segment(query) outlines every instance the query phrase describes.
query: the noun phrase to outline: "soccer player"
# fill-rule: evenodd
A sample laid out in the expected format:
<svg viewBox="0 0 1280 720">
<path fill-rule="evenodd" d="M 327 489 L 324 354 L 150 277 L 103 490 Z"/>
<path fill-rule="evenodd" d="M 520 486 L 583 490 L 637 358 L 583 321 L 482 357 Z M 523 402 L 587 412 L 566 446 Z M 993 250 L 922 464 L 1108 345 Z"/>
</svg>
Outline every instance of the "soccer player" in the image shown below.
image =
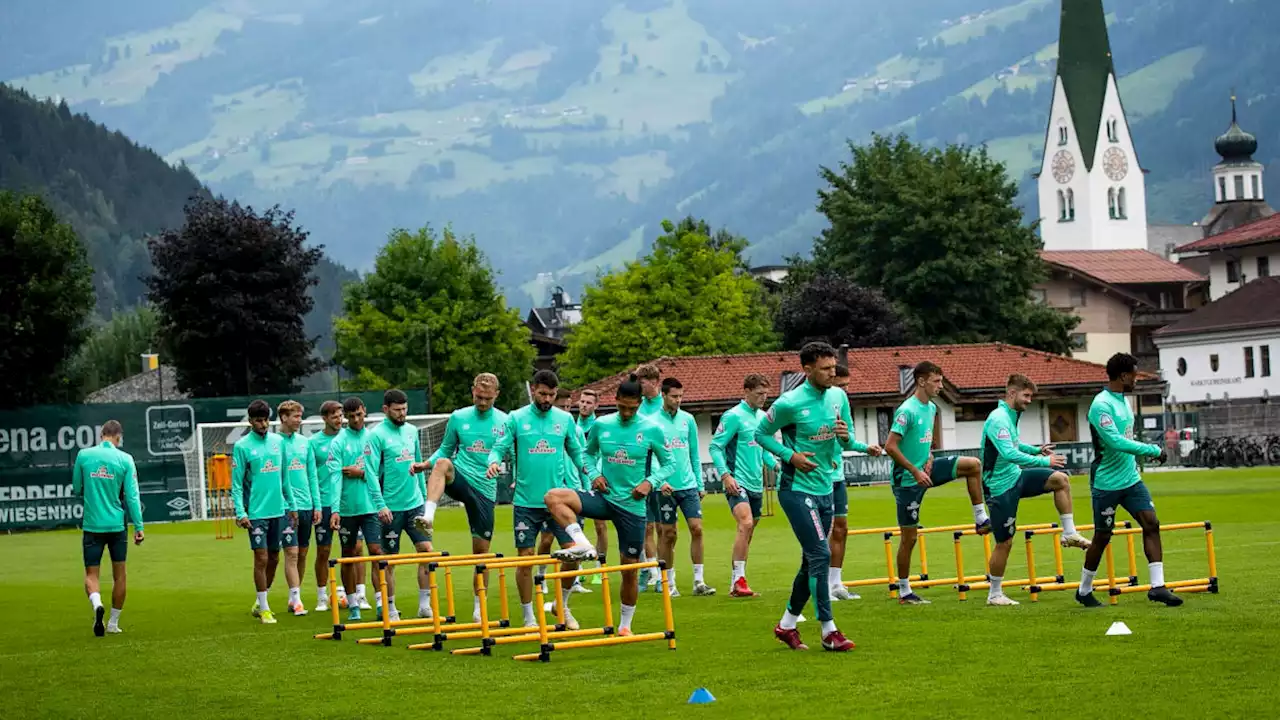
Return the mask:
<svg viewBox="0 0 1280 720">
<path fill-rule="evenodd" d="M 362 399 L 352 396 L 343 402 L 343 411 L 348 426 L 330 442 L 328 462 L 330 472 L 341 476 L 341 490 L 337 493 L 330 519 L 330 529 L 338 532 L 343 557 L 360 557 L 359 539 L 362 535 L 371 556 L 382 554 L 380 538 L 381 523 L 390 523 L 392 519 L 390 511 L 386 509 L 378 483 L 367 481 L 365 471 L 366 459 L 369 451 L 367 441 L 368 430 L 365 426 L 366 409 Z M 364 584 L 357 584 L 356 568 L 346 563 L 342 568 L 342 580 L 348 596 L 349 621 L 360 621 L 362 609 L 372 609 L 367 602 Z"/>
<path fill-rule="evenodd" d="M 473 405 L 453 411 L 449 416 L 441 445 L 427 461 L 431 464 L 424 514 L 414 519 L 421 532 L 431 533 L 438 501 L 445 493 L 465 508 L 472 538 L 472 554 L 489 553 L 494 527 L 494 510 L 496 503 L 496 481 L 487 475 L 489 455 L 495 443 L 506 431 L 507 414 L 493 406 L 500 393 L 499 379 L 491 373 L 480 373 L 474 378 L 472 390 Z M 473 621 L 480 622 L 479 596 L 475 595 L 473 607 Z"/>
<path fill-rule="evenodd" d="M 1095 529 L 1093 542 L 1086 553 L 1080 584 L 1075 599 L 1087 608 L 1103 605 L 1092 596 L 1092 584 L 1104 551 L 1111 539 L 1117 507 L 1123 507 L 1141 525 L 1144 549 L 1149 565 L 1150 588 L 1147 599 L 1173 607 L 1180 606 L 1184 601 L 1165 586 L 1164 580 L 1160 526 L 1150 494 L 1137 469 L 1136 457 L 1165 459 L 1165 452 L 1158 445 L 1141 443 L 1132 439 L 1134 418 L 1124 394 L 1135 391 L 1137 379 L 1137 360 L 1131 354 L 1117 353 L 1107 361 L 1108 385 L 1092 401 L 1088 415 L 1095 459 L 1090 469 L 1090 480 Z"/>
<path fill-rule="evenodd" d="M 533 555 L 537 536 L 544 526 L 550 528 L 563 548 L 573 543 L 562 527 L 554 521 L 545 503 L 546 493 L 561 486 L 565 451 L 569 454 L 577 466 L 587 468 L 573 416 L 553 406 L 559 381 L 554 372 L 540 369 L 531 379 L 533 402 L 507 415 L 505 430 L 489 453 L 487 476 L 492 479 L 499 475 L 501 461 L 511 452 L 513 459 L 513 476 L 515 483 L 513 526 L 516 547 L 520 557 Z M 532 605 L 532 567 L 517 567 L 516 575 L 525 627 L 535 626 L 537 622 Z M 561 582 L 562 600 L 566 609 L 565 620 L 567 629 L 576 630 L 579 625 L 567 608 L 572 584 Z M 576 562 L 564 562 L 565 570 L 576 569 Z"/>
<path fill-rule="evenodd" d="M 984 424 L 983 485 L 994 537 L 997 543 L 991 554 L 988 573 L 990 584 L 987 605 L 1010 606 L 1020 604 L 1003 594 L 1002 584 L 1004 572 L 1016 530 L 1016 515 L 1020 499 L 1052 492 L 1063 530 L 1060 542 L 1065 547 L 1088 548 L 1090 543 L 1075 529 L 1069 476 L 1060 470 L 1065 466 L 1065 457 L 1052 452 L 1052 445 L 1037 446 L 1020 444 L 1017 424 L 1021 414 L 1030 405 L 1036 386 L 1028 377 L 1014 373 L 1008 378 L 1005 397 L 989 415 Z"/>
<path fill-rule="evenodd" d="M 678 597 L 674 564 L 674 552 L 677 540 L 677 515 L 683 514 L 691 536 L 690 550 L 693 567 L 695 596 L 713 596 L 716 591 L 704 582 L 704 547 L 701 498 L 703 494 L 696 421 L 691 414 L 680 409 L 684 391 L 682 383 L 675 377 L 667 377 L 661 381 L 663 410 L 648 417 L 659 424 L 667 438 L 667 443 L 677 467 L 666 481 L 657 487 L 659 528 L 659 557 L 665 561 L 671 596 Z"/>
<path fill-rule="evenodd" d="M 575 465 L 570 457 L 566 452 L 564 464 L 564 473 L 562 486 L 570 489 L 585 490 L 584 477 L 581 469 Z M 557 389 L 555 404 L 557 408 L 566 412 L 570 412 L 572 403 L 572 393 L 569 389 L 562 386 Z M 551 551 L 554 534 L 548 529 L 544 528 L 539 538 L 538 554 L 546 554 Z M 574 579 L 571 591 L 577 593 L 591 593 L 592 591 L 581 583 L 581 576 Z M 581 425 L 575 422 L 574 429 L 578 436 L 579 443 L 585 448 L 586 440 Z M 542 592 L 546 592 L 545 581 Z"/>
<path fill-rule="evenodd" d="M 399 554 L 401 534 L 408 534 L 416 552 L 430 552 L 432 548 L 431 537 L 419 529 L 412 519 L 424 514 L 424 479 L 421 475 L 429 465 L 422 460 L 419 435 L 416 427 L 406 422 L 408 398 L 400 389 L 389 389 L 384 394 L 383 421 L 367 434 L 364 470 L 365 482 L 378 490 L 382 503 L 378 508 L 379 517 L 391 516 L 381 524 L 381 549 L 387 554 Z M 387 597 L 383 599 L 381 591 L 375 592 L 377 616 L 380 620 L 384 605 L 392 621 L 400 620 L 394 601 L 395 591 L 394 566 L 386 572 Z M 428 570 L 424 563 L 417 566 L 419 592 L 418 618 L 431 617 Z"/>
<path fill-rule="evenodd" d="M 832 613 L 828 585 L 830 554 L 827 538 L 833 522 L 833 475 L 843 473 L 842 450 L 860 450 L 878 456 L 880 448 L 857 443 L 851 432 L 852 424 L 847 395 L 835 387 L 836 352 L 828 343 L 810 342 L 798 354 L 807 381 L 776 400 L 756 427 L 755 441 L 783 461 L 782 476 L 777 498 L 802 548 L 801 566 L 794 580 L 790 599 L 781 620 L 774 630 L 775 637 L 793 650 L 807 650 L 796 627 L 799 617 L 812 594 L 821 628 L 823 650 L 848 652 L 856 646 L 837 629 Z M 773 434 L 782 431 L 783 442 L 779 442 Z"/>
<path fill-rule="evenodd" d="M 598 419 L 587 439 L 586 465 L 582 469 L 592 479 L 589 492 L 555 488 L 544 498 L 555 522 L 563 525 L 573 541 L 572 545 L 554 553 L 559 557 L 574 561 L 589 560 L 597 555 L 577 520 L 578 516 L 611 521 L 615 527 L 621 564 L 636 563 L 643 550 L 646 496 L 653 492 L 654 486 L 664 484 L 676 468 L 674 459 L 665 445 L 665 435 L 656 424 L 638 415 L 642 390 L 633 374 L 629 380 L 620 384 L 615 394 L 617 413 Z M 621 604 L 621 620 L 618 629 L 619 636 L 629 636 L 638 598 L 638 572 L 622 571 Z M 659 467 L 647 478 L 654 460 Z"/>
<path fill-rule="evenodd" d="M 247 530 L 254 555 L 253 573 L 257 596 L 252 612 L 264 624 L 274 624 L 276 620 L 268 604 L 268 593 L 279 563 L 280 548 L 284 546 L 286 554 L 286 573 L 290 564 L 296 568 L 298 516 L 291 491 L 284 478 L 284 441 L 279 434 L 269 432 L 270 407 L 261 399 L 252 401 L 247 410 L 251 431 L 233 445 L 231 491 L 238 526 Z"/>
<path fill-rule="evenodd" d="M 98 637 L 120 633 L 119 620 L 125 602 L 127 581 L 126 564 L 128 541 L 125 507 L 128 511 L 128 521 L 134 525 L 133 543 L 140 545 L 144 540 L 144 528 L 137 481 L 136 467 L 132 457 L 120 448 L 123 433 L 121 424 L 115 420 L 109 420 L 102 425 L 100 445 L 77 453 L 73 471 L 72 495 L 83 500 L 82 541 L 85 575 L 84 586 L 94 613 L 93 633 Z M 100 564 L 104 549 L 110 553 L 113 579 L 110 619 L 104 628 L 103 620 L 105 611 L 100 594 Z"/>
<path fill-rule="evenodd" d="M 319 613 L 329 610 L 327 581 L 332 533 L 330 526 L 332 508 L 341 489 L 341 477 L 339 473 L 331 472 L 327 462 L 330 444 L 342 428 L 342 404 L 333 400 L 325 400 L 319 411 L 325 426 L 321 432 L 314 433 L 309 440 L 311 465 L 316 476 L 321 508 L 321 520 L 315 527 L 315 542 L 317 551 L 314 566 L 317 589 L 317 603 L 315 609 Z M 342 607 L 346 606 L 345 589 L 339 584 L 339 598 L 334 600 Z"/>
<path fill-rule="evenodd" d="M 924 360 L 913 369 L 915 392 L 896 409 L 885 451 L 893 460 L 892 489 L 897 508 L 897 519 L 901 534 L 897 557 L 899 603 L 905 605 L 930 604 L 912 591 L 909 578 L 912 553 L 917 540 L 920 511 L 927 489 L 948 483 L 958 477 L 964 477 L 975 520 L 975 528 L 981 535 L 990 532 L 991 525 L 984 508 L 982 494 L 981 462 L 975 457 L 933 458 L 932 451 L 941 445 L 941 418 L 934 400 L 941 391 L 944 376 L 940 366 Z"/>
<path fill-rule="evenodd" d="M 848 493 L 846 481 L 843 471 L 843 460 L 841 460 L 841 470 L 833 475 L 832 493 L 834 514 L 832 526 L 828 540 L 831 555 L 828 579 L 830 598 L 832 602 L 861 599 L 859 594 L 851 591 L 842 584 L 842 570 L 845 554 L 848 531 Z M 835 370 L 835 386 L 847 396 L 850 379 L 850 372 L 847 366 L 838 363 Z"/>
<path fill-rule="evenodd" d="M 744 378 L 744 393 L 742 401 L 722 415 L 709 447 L 709 453 L 720 477 L 728 503 L 737 525 L 732 557 L 731 597 L 752 597 L 757 595 L 749 586 L 745 569 L 750 544 L 760 517 L 764 489 L 762 474 L 763 467 L 767 466 L 776 471 L 778 460 L 770 453 L 764 452 L 755 438 L 755 429 L 765 414 L 762 409 L 770 389 L 770 382 L 764 375 L 752 373 Z"/>
<path fill-rule="evenodd" d="M 579 412 L 577 420 L 578 426 L 582 432 L 584 443 L 597 419 L 595 413 L 598 403 L 598 396 L 596 390 L 589 388 L 584 388 L 579 395 Z M 598 554 L 596 566 L 601 568 L 606 562 L 608 543 L 608 525 L 606 521 L 600 520 L 593 520 L 596 537 L 596 549 Z M 597 585 L 602 584 L 602 574 L 591 575 L 590 583 Z M 584 486 L 589 478 L 583 477 Z"/>
<path fill-rule="evenodd" d="M 642 398 L 638 411 L 641 417 L 650 417 L 662 411 L 663 403 L 660 392 L 661 373 L 655 364 L 643 364 L 637 367 L 635 373 L 641 388 Z M 659 507 L 658 492 L 648 494 L 647 498 L 645 539 L 643 561 L 653 560 L 658 558 L 657 532 Z M 657 571 L 646 570 L 642 571 L 639 580 L 641 592 L 656 585 L 659 579 Z"/>
<path fill-rule="evenodd" d="M 303 408 L 297 401 L 287 400 L 278 405 L 279 434 L 283 442 L 285 483 L 292 495 L 294 506 L 299 514 L 296 537 L 297 545 L 295 563 L 286 564 L 285 574 L 289 589 L 287 608 L 294 616 L 304 616 L 308 613 L 301 600 L 300 590 L 301 578 L 304 577 L 312 527 L 320 522 L 322 512 L 321 508 L 317 475 L 311 460 L 311 447 L 309 441 L 299 431 L 302 422 Z"/>
</svg>

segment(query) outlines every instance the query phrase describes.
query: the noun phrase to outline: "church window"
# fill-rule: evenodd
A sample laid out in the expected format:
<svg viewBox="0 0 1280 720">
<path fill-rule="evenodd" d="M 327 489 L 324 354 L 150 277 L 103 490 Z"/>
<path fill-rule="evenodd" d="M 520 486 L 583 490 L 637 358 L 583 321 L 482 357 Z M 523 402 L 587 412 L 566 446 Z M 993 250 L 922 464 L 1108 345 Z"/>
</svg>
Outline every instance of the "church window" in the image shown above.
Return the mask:
<svg viewBox="0 0 1280 720">
<path fill-rule="evenodd" d="M 1252 192 L 1252 198 L 1255 200 L 1261 200 L 1262 198 L 1260 187 L 1260 179 L 1258 174 L 1254 174 L 1251 176 Z"/>
<path fill-rule="evenodd" d="M 1067 220 L 1067 212 L 1065 196 L 1064 192 L 1061 190 L 1057 190 L 1057 195 L 1059 215 L 1059 222 Z"/>
<path fill-rule="evenodd" d="M 1117 191 L 1116 209 L 1117 213 L 1116 217 L 1119 219 L 1123 219 L 1127 218 L 1126 188 L 1122 187 Z"/>
<path fill-rule="evenodd" d="M 1225 177 L 1218 177 L 1218 202 L 1224 202 L 1227 200 L 1226 193 L 1226 181 Z"/>
<path fill-rule="evenodd" d="M 1109 217 L 1113 219 L 1117 218 L 1117 200 L 1115 188 L 1108 188 L 1108 199 Z"/>
<path fill-rule="evenodd" d="M 1113 117 L 1108 120 L 1106 125 L 1107 129 L 1108 140 L 1113 143 L 1118 143 L 1118 121 Z"/>
<path fill-rule="evenodd" d="M 1068 188 L 1066 192 L 1066 218 L 1069 220 L 1075 220 L 1075 212 L 1074 193 L 1073 189 Z"/>
<path fill-rule="evenodd" d="M 1058 128 L 1058 143 L 1060 146 L 1068 144 L 1068 130 L 1065 124 L 1060 124 Z"/>
<path fill-rule="evenodd" d="M 1238 174 L 1234 176 L 1234 182 L 1235 200 L 1241 200 L 1245 199 L 1244 184 L 1244 176 Z"/>
</svg>

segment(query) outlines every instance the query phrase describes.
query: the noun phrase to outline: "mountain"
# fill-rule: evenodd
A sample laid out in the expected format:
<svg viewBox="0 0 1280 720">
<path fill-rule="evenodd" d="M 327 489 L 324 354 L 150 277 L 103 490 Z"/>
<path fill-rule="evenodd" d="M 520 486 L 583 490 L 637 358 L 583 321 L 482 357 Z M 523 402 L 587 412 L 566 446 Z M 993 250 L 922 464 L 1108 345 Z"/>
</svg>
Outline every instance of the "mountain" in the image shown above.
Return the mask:
<svg viewBox="0 0 1280 720">
<path fill-rule="evenodd" d="M 862 141 L 873 131 L 905 131 L 920 141 L 985 143 L 1021 184 L 1029 217 L 1039 217 L 1031 176 L 1042 152 L 1055 65 L 1059 0 L 812 0 L 801 4 L 766 0 L 448 0 L 145 0 L 110 18 L 89 0 L 48 4 L 17 0 L 15 44 L 0 46 L 0 75 L 40 96 L 54 96 L 156 148 L 217 190 L 254 202 L 289 206 L 340 262 L 366 268 L 388 230 L 432 223 L 475 235 L 500 274 L 511 305 L 542 303 L 552 282 L 574 288 L 643 250 L 663 218 L 693 214 L 752 239 L 752 262 L 769 263 L 807 248 L 824 221 L 814 212 L 819 167 L 847 159 L 846 140 Z M 1259 137 L 1263 163 L 1280 154 L 1280 103 L 1267 72 L 1280 62 L 1280 41 L 1274 40 L 1280 6 L 1272 0 L 1107 0 L 1112 47 L 1148 188 L 1151 221 L 1191 223 L 1209 206 L 1213 138 L 1227 126 L 1227 97 L 1234 86 L 1242 99 L 1242 122 Z"/>
<path fill-rule="evenodd" d="M 130 308 L 144 299 L 146 289 L 141 277 L 151 272 L 146 236 L 184 224 L 184 206 L 189 197 L 210 193 L 185 165 L 172 166 L 158 154 L 90 120 L 86 114 L 73 114 L 66 103 L 39 102 L 24 92 L 0 84 L 0 190 L 39 193 L 49 201 L 61 219 L 71 224 L 86 246 L 95 271 L 93 279 L 99 318 L 109 318 L 114 311 Z M 341 309 L 341 284 L 357 278 L 354 272 L 324 257 L 315 271 L 321 283 L 311 289 L 315 305 L 306 322 L 309 333 L 321 337 L 320 350 L 325 355 L 331 354 L 331 317 Z"/>
</svg>

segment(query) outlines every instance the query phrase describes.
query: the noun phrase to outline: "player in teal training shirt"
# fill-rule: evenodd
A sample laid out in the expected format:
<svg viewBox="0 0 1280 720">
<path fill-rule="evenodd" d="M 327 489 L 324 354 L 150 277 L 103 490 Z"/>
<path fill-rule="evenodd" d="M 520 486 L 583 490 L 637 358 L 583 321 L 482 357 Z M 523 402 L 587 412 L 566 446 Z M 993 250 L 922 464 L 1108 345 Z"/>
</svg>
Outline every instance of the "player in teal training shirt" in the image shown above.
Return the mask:
<svg viewBox="0 0 1280 720">
<path fill-rule="evenodd" d="M 595 411 L 598 404 L 598 396 L 596 390 L 589 388 L 585 388 L 579 393 L 577 422 L 579 428 L 583 433 L 583 439 L 584 445 L 597 419 Z M 596 562 L 597 567 L 603 566 L 606 562 L 608 546 L 608 522 L 601 520 L 593 520 L 596 539 L 595 546 L 598 554 Z M 591 576 L 590 584 L 598 585 L 602 584 L 602 577 L 599 573 Z M 584 489 L 589 489 L 590 478 L 583 476 Z"/>
<path fill-rule="evenodd" d="M 677 539 L 677 515 L 683 514 L 690 533 L 690 546 L 695 596 L 713 596 L 716 591 L 704 582 L 704 546 L 701 498 L 704 493 L 698 444 L 698 429 L 693 416 L 680 408 L 684 392 L 683 386 L 677 378 L 667 377 L 662 382 L 663 410 L 647 417 L 662 427 L 676 467 L 669 480 L 657 488 L 659 531 L 659 557 L 665 561 L 671 597 L 678 597 L 674 564 L 674 552 Z"/>
<path fill-rule="evenodd" d="M 102 425 L 100 445 L 79 451 L 73 468 L 72 495 L 83 501 L 82 549 L 85 572 L 85 589 L 94 612 L 94 634 L 100 638 L 107 633 L 120 634 L 119 619 L 126 597 L 127 580 L 126 563 L 129 538 L 127 532 L 125 509 L 134 528 L 133 542 L 140 545 L 144 539 L 144 530 L 135 463 L 130 455 L 119 448 L 122 443 L 122 426 L 117 420 L 109 420 Z M 109 623 L 103 626 L 105 610 L 100 598 L 100 564 L 104 549 L 110 553 L 113 578 L 111 613 Z"/>
<path fill-rule="evenodd" d="M 943 373 L 940 367 L 929 361 L 922 361 L 913 369 L 914 391 L 896 410 L 885 450 L 895 463 L 891 478 L 901 536 L 897 556 L 899 602 L 905 606 L 930 603 L 913 592 L 910 583 L 910 565 L 920 523 L 920 510 L 927 490 L 947 483 L 958 477 L 965 479 L 977 532 L 984 535 L 990 532 L 991 525 L 983 506 L 981 460 L 973 457 L 954 457 L 934 458 L 933 449 L 941 447 L 941 419 L 934 401 L 943 387 Z"/>
<path fill-rule="evenodd" d="M 575 466 L 571 458 L 566 452 L 563 468 L 564 473 L 561 486 L 569 489 L 580 490 L 585 490 L 587 479 L 579 467 Z M 560 387 L 557 391 L 555 407 L 568 413 L 572 411 L 572 393 L 568 388 Z M 537 551 L 539 555 L 551 552 L 554 535 L 549 529 L 544 529 L 540 536 Z M 591 593 L 592 591 L 583 585 L 581 577 L 575 577 L 571 590 L 576 593 Z M 581 425 L 575 421 L 574 430 L 577 434 L 579 443 L 585 448 L 586 444 L 586 436 Z M 543 587 L 544 594 L 547 590 L 544 580 Z"/>
<path fill-rule="evenodd" d="M 498 439 L 489 455 L 488 478 L 497 478 L 502 460 L 510 453 L 513 459 L 512 474 L 515 486 L 513 501 L 513 532 L 518 555 L 533 555 L 538 534 L 546 527 L 554 533 L 562 548 L 572 545 L 572 540 L 552 517 L 545 504 L 545 495 L 562 484 L 564 456 L 566 451 L 578 466 L 586 467 L 573 416 L 553 406 L 559 382 L 555 374 L 547 369 L 534 374 L 531 384 L 533 402 L 509 414 L 504 433 Z M 517 567 L 516 576 L 526 628 L 537 624 L 533 612 L 532 566 Z M 567 609 L 572 582 L 561 582 L 561 591 L 566 610 L 565 621 L 570 630 L 576 630 L 577 623 Z M 565 562 L 565 569 L 576 569 L 576 562 Z"/>
<path fill-rule="evenodd" d="M 781 621 L 774 631 L 775 637 L 793 650 L 807 649 L 796 627 L 799 616 L 812 596 L 822 626 L 822 648 L 843 653 L 855 647 L 838 629 L 833 618 L 829 596 L 829 574 L 830 552 L 827 541 L 834 515 L 832 492 L 834 478 L 843 472 L 842 450 L 860 450 L 878 454 L 880 448 L 857 443 L 851 433 L 852 424 L 847 394 L 835 387 L 836 352 L 828 343 L 813 342 L 805 345 L 798 355 L 807 380 L 801 386 L 782 395 L 769 409 L 755 431 L 755 441 L 784 462 L 778 500 L 802 548 L 802 563 L 793 583 L 790 599 Z M 782 432 L 783 442 L 779 443 L 773 433 Z"/>
<path fill-rule="evenodd" d="M 283 438 L 270 431 L 270 408 L 264 400 L 253 400 L 247 411 L 251 431 L 234 444 L 232 459 L 231 493 L 238 525 L 248 531 L 254 558 L 253 572 L 257 596 L 252 612 L 264 625 L 276 622 L 268 603 L 268 590 L 272 584 L 279 561 L 280 547 L 285 547 L 286 563 L 296 564 L 298 517 L 292 494 L 284 478 L 285 455 Z"/>
<path fill-rule="evenodd" d="M 661 372 L 655 364 L 642 364 L 636 368 L 635 374 L 641 389 L 641 401 L 637 412 L 641 417 L 649 418 L 662 411 L 663 405 L 661 394 Z M 657 534 L 659 511 L 659 493 L 655 492 L 648 495 L 646 509 L 646 525 L 643 561 L 657 559 L 658 551 Z M 656 584 L 659 578 L 655 571 L 645 570 L 640 573 L 640 588 L 642 592 Z"/>
<path fill-rule="evenodd" d="M 641 400 L 641 385 L 634 376 L 620 384 L 616 392 L 617 412 L 597 420 L 587 440 L 587 457 L 582 471 L 590 479 L 589 490 L 578 491 L 561 488 L 547 494 L 546 503 L 557 522 L 563 525 L 573 541 L 573 545 L 555 554 L 571 560 L 588 560 L 598 555 L 576 519 L 580 517 L 611 521 L 614 525 L 622 565 L 636 563 L 643 551 L 646 497 L 668 480 L 675 468 L 674 459 L 666 446 L 666 437 L 656 423 L 637 415 Z M 622 571 L 620 636 L 630 635 L 639 591 L 637 571 Z"/>
<path fill-rule="evenodd" d="M 745 569 L 750 544 L 761 514 L 764 489 L 763 470 L 766 466 L 775 471 L 779 465 L 773 454 L 763 450 L 755 438 L 755 429 L 764 416 L 762 408 L 770 390 L 770 382 L 764 375 L 752 373 L 744 377 L 744 396 L 742 401 L 722 415 L 709 446 L 709 452 L 723 486 L 729 506 L 737 524 L 732 560 L 731 597 L 752 597 L 756 595 L 746 580 Z"/>
<path fill-rule="evenodd" d="M 330 471 L 341 477 L 341 488 L 336 497 L 330 520 L 330 529 L 338 532 L 343 557 L 355 557 L 360 555 L 359 541 L 362 536 L 371 556 L 381 554 L 381 523 L 389 523 L 392 519 L 390 511 L 385 509 L 379 484 L 368 482 L 365 473 L 368 452 L 365 404 L 359 397 L 349 397 L 343 404 L 343 410 L 348 426 L 330 443 L 328 463 Z M 367 602 L 364 584 L 357 584 L 358 577 L 352 564 L 344 564 L 341 569 L 342 580 L 349 598 L 350 621 L 361 621 L 360 610 L 373 608 Z"/>
<path fill-rule="evenodd" d="M 1069 475 L 1060 470 L 1065 466 L 1065 456 L 1052 453 L 1052 445 L 1036 446 L 1021 444 L 1017 420 L 1030 404 L 1036 389 L 1035 383 L 1024 375 L 1014 374 L 1008 378 L 1005 397 L 989 415 L 984 424 L 983 473 L 984 494 L 991 517 L 992 533 L 997 543 L 990 557 L 988 605 L 1009 606 L 1019 604 L 1005 595 L 1002 588 L 1003 577 L 1016 528 L 1016 516 L 1021 499 L 1052 492 L 1063 530 L 1060 541 L 1063 546 L 1087 548 L 1090 542 L 1075 530 Z"/>
<path fill-rule="evenodd" d="M 321 509 L 321 520 L 315 527 L 316 558 L 314 563 L 317 595 L 316 612 L 329 611 L 327 579 L 332 536 L 330 525 L 333 506 L 336 502 L 336 495 L 341 489 L 341 474 L 330 471 L 328 463 L 329 445 L 342 429 L 342 404 L 333 400 L 326 400 L 321 404 L 320 415 L 325 425 L 320 432 L 313 433 L 309 439 L 310 451 L 310 461 L 316 475 Z M 339 597 L 334 601 L 346 608 L 345 589 L 339 584 Z M 363 571 L 363 565 L 358 571 Z"/>
<path fill-rule="evenodd" d="M 1164 584 L 1160 526 L 1150 494 L 1138 471 L 1137 458 L 1152 458 L 1164 463 L 1166 453 L 1157 445 L 1138 442 L 1133 439 L 1133 414 L 1124 395 L 1137 389 L 1137 360 L 1131 354 L 1117 353 L 1107 362 L 1108 384 L 1092 401 L 1088 415 L 1095 459 L 1089 470 L 1095 529 L 1093 544 L 1086 553 L 1081 581 L 1075 597 L 1085 607 L 1097 607 L 1103 605 L 1092 596 L 1092 584 L 1104 551 L 1111 540 L 1117 508 L 1122 507 L 1141 525 L 1145 553 L 1149 563 L 1149 600 L 1177 607 L 1184 602 Z"/>
<path fill-rule="evenodd" d="M 291 493 L 299 516 L 296 536 L 297 548 L 293 564 L 286 564 L 285 573 L 289 591 L 287 610 L 295 616 L 304 616 L 308 613 L 301 600 L 300 591 L 301 578 L 304 577 L 312 527 L 319 523 L 322 515 L 317 474 L 311 460 L 311 448 L 309 440 L 299 432 L 302 423 L 303 407 L 298 401 L 286 400 L 278 405 L 279 434 L 283 444 L 285 482 Z"/>
</svg>

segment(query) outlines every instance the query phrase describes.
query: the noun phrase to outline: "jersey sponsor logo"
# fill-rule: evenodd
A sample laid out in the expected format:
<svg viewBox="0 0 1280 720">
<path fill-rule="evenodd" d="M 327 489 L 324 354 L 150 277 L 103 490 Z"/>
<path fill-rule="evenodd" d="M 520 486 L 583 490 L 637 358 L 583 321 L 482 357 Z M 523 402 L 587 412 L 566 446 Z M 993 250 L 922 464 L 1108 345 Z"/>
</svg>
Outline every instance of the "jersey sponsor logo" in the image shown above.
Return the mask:
<svg viewBox="0 0 1280 720">
<path fill-rule="evenodd" d="M 260 473 L 275 473 L 280 471 L 280 467 L 273 462 L 269 457 L 268 459 L 264 461 L 259 470 Z"/>
<path fill-rule="evenodd" d="M 630 458 L 626 450 L 619 448 L 613 455 L 606 458 L 606 461 L 610 463 L 629 466 L 635 466 L 636 462 L 634 459 Z"/>
<path fill-rule="evenodd" d="M 479 454 L 487 454 L 489 451 L 485 443 L 482 439 L 477 439 L 464 449 L 468 452 Z"/>
<path fill-rule="evenodd" d="M 928 444 L 932 442 L 932 431 L 928 431 L 920 438 L 919 442 L 923 444 Z"/>
<path fill-rule="evenodd" d="M 403 447 L 395 459 L 395 462 L 399 463 L 414 462 L 414 454 L 412 448 L 408 447 Z"/>
<path fill-rule="evenodd" d="M 98 467 L 96 470 L 90 473 L 90 477 L 105 479 L 114 479 L 115 475 L 104 465 Z"/>
<path fill-rule="evenodd" d="M 831 440 L 836 437 L 834 430 L 834 428 L 825 424 L 820 426 L 815 434 L 808 436 L 807 440 L 815 442 Z"/>
<path fill-rule="evenodd" d="M 1113 418 L 1108 414 L 1103 413 L 1100 417 L 1099 423 L 1101 427 L 1106 428 L 1111 428 L 1115 426 Z"/>
<path fill-rule="evenodd" d="M 549 455 L 557 453 L 557 449 L 544 439 L 540 439 L 534 446 L 530 447 L 528 451 L 530 454 Z"/>
<path fill-rule="evenodd" d="M 665 444 L 665 447 L 670 450 L 675 449 L 686 449 L 689 444 L 678 438 L 668 440 Z"/>
<path fill-rule="evenodd" d="M 1010 431 L 1006 428 L 1000 428 L 997 433 L 997 439 L 1004 440 L 1011 440 L 1011 435 Z"/>
<path fill-rule="evenodd" d="M 293 457 L 290 461 L 288 468 L 289 471 L 302 471 L 306 469 L 305 465 L 302 463 L 301 459 L 297 457 Z"/>
</svg>

